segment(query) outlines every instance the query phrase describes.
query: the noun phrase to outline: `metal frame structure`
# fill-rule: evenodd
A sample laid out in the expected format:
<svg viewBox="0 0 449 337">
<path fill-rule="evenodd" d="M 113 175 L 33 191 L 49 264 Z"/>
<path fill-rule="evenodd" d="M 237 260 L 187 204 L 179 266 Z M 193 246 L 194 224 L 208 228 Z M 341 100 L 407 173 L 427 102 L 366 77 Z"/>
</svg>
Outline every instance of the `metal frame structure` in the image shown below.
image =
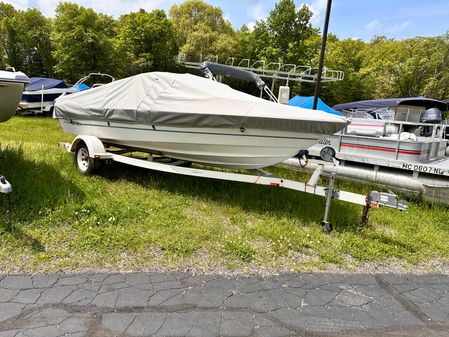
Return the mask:
<svg viewBox="0 0 449 337">
<path fill-rule="evenodd" d="M 87 147 L 88 156 L 87 160 L 112 161 L 147 169 L 164 172 L 189 176 L 224 180 L 229 181 L 242 182 L 275 187 L 279 187 L 321 196 L 326 198 L 326 203 L 323 222 L 322 220 L 321 224 L 324 231 L 329 232 L 333 229 L 328 218 L 332 200 L 339 200 L 364 206 L 364 210 L 365 218 L 367 219 L 369 208 L 377 208 L 381 206 L 385 206 L 395 208 L 401 210 L 406 210 L 408 206 L 405 201 L 398 201 L 396 195 L 389 193 L 384 193 L 373 191 L 367 195 L 363 195 L 334 189 L 335 173 L 331 177 L 328 188 L 317 185 L 323 167 L 319 166 L 312 175 L 310 179 L 307 183 L 281 178 L 260 170 L 254 171 L 258 174 L 246 174 L 191 167 L 179 166 L 187 163 L 184 161 L 160 162 L 159 159 L 168 159 L 161 157 L 154 157 L 149 153 L 148 160 L 129 157 L 124 154 L 133 150 L 121 149 L 115 152 L 106 150 L 102 142 L 97 137 L 78 135 L 71 144 L 69 143 L 60 142 L 59 146 L 63 148 L 68 152 L 75 152 L 75 156 L 80 145 L 85 145 L 85 150 Z"/>
<path fill-rule="evenodd" d="M 304 82 L 313 83 L 317 81 L 318 75 L 318 68 L 307 66 L 291 64 L 283 64 L 276 62 L 267 62 L 264 60 L 258 60 L 254 61 L 250 59 L 241 59 L 239 60 L 233 57 L 230 57 L 222 64 L 253 72 L 261 77 L 277 80 L 286 80 L 288 85 L 288 81 L 299 82 Z M 187 61 L 185 54 L 179 54 L 177 60 L 179 64 L 191 69 L 201 69 L 201 62 L 208 61 L 218 63 L 218 55 L 208 59 L 200 57 L 199 61 Z M 323 70 L 321 74 L 321 82 L 327 82 L 340 81 L 344 79 L 344 71 L 334 70 L 323 67 Z"/>
</svg>

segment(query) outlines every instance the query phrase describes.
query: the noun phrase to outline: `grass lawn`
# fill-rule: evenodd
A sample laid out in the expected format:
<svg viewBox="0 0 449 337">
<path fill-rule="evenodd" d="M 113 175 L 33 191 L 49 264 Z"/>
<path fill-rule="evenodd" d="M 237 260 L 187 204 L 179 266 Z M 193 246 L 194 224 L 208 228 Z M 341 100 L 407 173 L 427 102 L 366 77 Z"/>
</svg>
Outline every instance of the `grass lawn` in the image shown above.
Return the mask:
<svg viewBox="0 0 449 337">
<path fill-rule="evenodd" d="M 15 117 L 10 121 L 0 124 L 1 148 L 0 172 L 13 184 L 14 192 L 8 196 L 0 196 L 0 272 L 108 269 L 123 270 L 188 269 L 204 271 L 235 271 L 244 273 L 253 271 L 372 270 L 381 267 L 402 270 L 449 270 L 449 216 L 447 207 L 414 201 L 406 213 L 386 208 L 371 211 L 370 224 L 362 228 L 357 224 L 362 207 L 339 202 L 333 204 L 330 216 L 335 229 L 330 236 L 322 232 L 318 224 L 323 215 L 324 198 L 281 189 L 174 175 L 140 169 L 114 163 L 96 176 L 83 176 L 78 173 L 73 162 L 73 156 L 57 146 L 57 141 L 71 141 L 73 136 L 63 133 L 57 121 L 41 117 Z M 274 173 L 292 178 L 304 178 L 301 174 L 278 168 L 271 168 Z M 345 184 L 344 188 L 365 194 L 370 187 Z"/>
</svg>

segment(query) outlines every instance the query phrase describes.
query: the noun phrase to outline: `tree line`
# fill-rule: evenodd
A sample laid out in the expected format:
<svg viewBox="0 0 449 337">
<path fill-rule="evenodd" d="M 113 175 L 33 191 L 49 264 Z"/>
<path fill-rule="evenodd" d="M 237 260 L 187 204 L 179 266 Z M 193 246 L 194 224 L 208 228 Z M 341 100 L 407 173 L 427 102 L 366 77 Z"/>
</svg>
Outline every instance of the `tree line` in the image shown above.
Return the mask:
<svg viewBox="0 0 449 337">
<path fill-rule="evenodd" d="M 12 66 L 30 76 L 40 76 L 61 78 L 71 83 L 92 71 L 108 73 L 119 78 L 150 71 L 185 71 L 176 61 L 177 54 L 181 53 L 191 60 L 207 59 L 217 55 L 222 63 L 228 58 L 260 60 L 317 67 L 321 39 L 320 31 L 311 24 L 312 11 L 305 5 L 297 9 L 293 0 L 279 0 L 266 19 L 257 21 L 252 29 L 245 25 L 237 30 L 225 19 L 222 10 L 201 0 L 187 0 L 181 4 L 172 6 L 168 14 L 160 9 L 149 12 L 142 10 L 123 15 L 117 19 L 70 2 L 60 3 L 56 9 L 54 18 L 45 18 L 38 9 L 18 10 L 11 5 L 0 2 L 0 67 Z M 345 71 L 345 80 L 337 82 L 325 83 L 322 88 L 322 98 L 330 104 L 365 99 L 395 97 L 424 96 L 439 99 L 449 99 L 449 33 L 434 37 L 418 37 L 402 40 L 390 39 L 382 36 L 374 37 L 369 43 L 359 39 L 340 39 L 333 34 L 329 34 L 325 62 L 325 66 L 331 69 Z M 292 88 L 294 94 L 311 95 L 313 91 L 313 84 L 297 83 Z M 244 84 L 236 84 L 243 90 L 250 90 Z"/>
</svg>

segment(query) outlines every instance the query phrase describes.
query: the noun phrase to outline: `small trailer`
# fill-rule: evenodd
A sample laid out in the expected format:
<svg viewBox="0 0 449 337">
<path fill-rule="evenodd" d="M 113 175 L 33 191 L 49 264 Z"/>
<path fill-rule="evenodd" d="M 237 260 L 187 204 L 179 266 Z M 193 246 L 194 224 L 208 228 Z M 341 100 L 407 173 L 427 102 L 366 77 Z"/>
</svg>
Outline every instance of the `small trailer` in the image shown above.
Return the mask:
<svg viewBox="0 0 449 337">
<path fill-rule="evenodd" d="M 331 174 L 328 187 L 323 187 L 316 184 L 322 172 L 323 166 L 318 166 L 307 183 L 280 178 L 259 169 L 247 174 L 219 171 L 194 167 L 190 167 L 191 163 L 174 159 L 161 157 L 148 153 L 148 159 L 133 158 L 125 154 L 136 152 L 132 149 L 125 149 L 113 150 L 106 147 L 101 140 L 93 136 L 79 135 L 70 143 L 59 142 L 59 146 L 64 148 L 68 152 L 74 152 L 76 167 L 81 174 L 90 174 L 100 169 L 105 163 L 113 161 L 146 169 L 183 175 L 248 183 L 284 188 L 321 196 L 326 198 L 324 217 L 321 223 L 322 229 L 327 232 L 332 231 L 332 226 L 328 219 L 332 200 L 339 200 L 364 206 L 361 221 L 362 225 L 368 222 L 368 209 L 383 206 L 395 208 L 399 210 L 406 210 L 408 207 L 406 202 L 397 198 L 395 194 L 373 191 L 365 195 L 334 189 L 335 174 Z"/>
</svg>

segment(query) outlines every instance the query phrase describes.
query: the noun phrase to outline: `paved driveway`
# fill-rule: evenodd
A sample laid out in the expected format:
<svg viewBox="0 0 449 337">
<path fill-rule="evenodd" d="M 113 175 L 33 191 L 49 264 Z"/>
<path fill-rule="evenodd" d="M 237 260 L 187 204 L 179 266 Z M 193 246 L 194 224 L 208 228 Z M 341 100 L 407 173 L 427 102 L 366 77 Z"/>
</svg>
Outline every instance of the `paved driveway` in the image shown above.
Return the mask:
<svg viewBox="0 0 449 337">
<path fill-rule="evenodd" d="M 269 278 L 248 277 L 196 276 L 184 273 L 147 273 L 15 275 L 0 276 L 0 337 L 45 337 L 68 336 L 72 337 L 147 336 L 427 336 L 449 336 L 449 277 L 440 275 L 409 276 L 382 275 L 300 274 L 287 274 Z"/>
</svg>

